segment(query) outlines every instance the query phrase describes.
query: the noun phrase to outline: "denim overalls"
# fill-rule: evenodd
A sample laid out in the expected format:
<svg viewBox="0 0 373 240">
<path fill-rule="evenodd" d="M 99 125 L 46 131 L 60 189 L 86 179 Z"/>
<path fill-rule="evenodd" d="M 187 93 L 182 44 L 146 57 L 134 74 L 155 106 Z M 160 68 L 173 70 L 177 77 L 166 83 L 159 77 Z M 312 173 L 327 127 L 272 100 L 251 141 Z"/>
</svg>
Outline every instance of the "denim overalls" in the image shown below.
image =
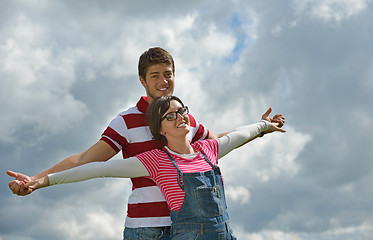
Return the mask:
<svg viewBox="0 0 373 240">
<path fill-rule="evenodd" d="M 182 205 L 179 211 L 170 211 L 170 214 L 172 222 L 172 239 L 184 240 L 199 239 L 236 239 L 233 235 L 229 223 L 229 218 L 225 199 L 224 188 L 220 168 L 212 163 L 202 151 L 200 151 L 206 161 L 211 165 L 213 169 L 205 172 L 187 173 L 183 173 L 179 168 L 175 161 L 167 151 L 165 151 L 178 172 L 178 178 L 177 180 L 180 187 L 185 193 L 185 197 Z M 180 177 L 182 178 L 184 186 L 181 185 L 180 181 Z"/>
</svg>

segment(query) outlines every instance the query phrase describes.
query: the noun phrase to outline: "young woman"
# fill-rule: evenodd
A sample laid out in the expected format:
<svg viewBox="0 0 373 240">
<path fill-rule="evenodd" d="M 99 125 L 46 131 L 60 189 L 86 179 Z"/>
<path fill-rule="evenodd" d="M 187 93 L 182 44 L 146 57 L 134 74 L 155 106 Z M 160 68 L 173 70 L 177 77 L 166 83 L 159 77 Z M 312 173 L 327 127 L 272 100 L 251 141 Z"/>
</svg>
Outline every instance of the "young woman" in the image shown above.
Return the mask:
<svg viewBox="0 0 373 240">
<path fill-rule="evenodd" d="M 125 178 L 147 176 L 154 180 L 164 195 L 171 211 L 172 229 L 172 239 L 235 239 L 230 229 L 222 177 L 218 164 L 218 159 L 234 149 L 244 144 L 264 132 L 268 133 L 276 131 L 284 132 L 286 131 L 278 127 L 282 123 L 273 123 L 263 120 L 258 123 L 241 127 L 218 139 L 211 139 L 192 143 L 188 140 L 189 126 L 188 109 L 179 98 L 173 96 L 157 98 L 148 108 L 148 118 L 150 130 L 155 139 L 166 143 L 166 147 L 146 152 L 130 158 L 91 163 L 62 172 L 49 175 L 31 182 L 25 185 L 35 189 L 57 184 L 76 182 L 99 177 L 118 177 Z"/>
</svg>

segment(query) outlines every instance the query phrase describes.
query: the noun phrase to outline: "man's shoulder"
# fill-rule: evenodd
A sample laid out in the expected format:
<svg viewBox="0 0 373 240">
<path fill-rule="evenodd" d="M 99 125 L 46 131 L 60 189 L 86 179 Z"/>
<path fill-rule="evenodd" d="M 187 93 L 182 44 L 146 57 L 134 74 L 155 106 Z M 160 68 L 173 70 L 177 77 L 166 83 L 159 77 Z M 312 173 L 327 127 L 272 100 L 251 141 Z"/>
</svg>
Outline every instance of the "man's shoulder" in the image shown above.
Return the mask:
<svg viewBox="0 0 373 240">
<path fill-rule="evenodd" d="M 109 126 L 122 126 L 124 123 L 127 127 L 128 128 L 132 128 L 142 126 L 147 126 L 146 119 L 146 115 L 140 111 L 139 110 L 136 106 L 133 106 L 124 111 L 120 112 L 110 123 Z M 118 127 L 121 128 L 123 127 Z"/>
<path fill-rule="evenodd" d="M 130 114 L 139 114 L 143 115 L 145 114 L 141 112 L 137 107 L 138 106 L 133 106 L 129 108 L 128 109 L 121 112 L 116 116 L 119 117 L 123 117 Z"/>
</svg>

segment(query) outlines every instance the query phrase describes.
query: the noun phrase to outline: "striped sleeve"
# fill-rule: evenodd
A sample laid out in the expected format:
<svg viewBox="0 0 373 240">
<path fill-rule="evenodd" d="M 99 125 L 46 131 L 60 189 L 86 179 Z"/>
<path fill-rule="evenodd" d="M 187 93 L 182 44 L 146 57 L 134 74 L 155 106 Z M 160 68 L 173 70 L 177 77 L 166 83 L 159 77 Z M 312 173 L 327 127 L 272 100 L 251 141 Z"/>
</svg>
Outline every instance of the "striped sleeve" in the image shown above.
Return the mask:
<svg viewBox="0 0 373 240">
<path fill-rule="evenodd" d="M 127 128 L 126 124 L 122 116 L 118 115 L 117 117 L 112 120 L 102 135 L 100 140 L 102 140 L 109 144 L 114 150 L 118 152 L 122 149 L 126 147 L 128 143 L 126 136 Z"/>
<path fill-rule="evenodd" d="M 159 160 L 159 155 L 157 154 L 159 150 L 155 149 L 154 150 L 145 152 L 140 154 L 136 155 L 136 159 L 137 157 L 145 167 L 149 173 L 149 176 L 153 179 L 155 179 L 157 175 L 159 167 L 159 163 L 158 158 Z"/>
<path fill-rule="evenodd" d="M 201 124 L 190 114 L 188 115 L 189 117 L 190 125 L 192 129 L 191 134 L 192 134 L 191 138 L 191 142 L 195 142 L 201 140 L 207 139 L 209 135 L 209 131 Z"/>
</svg>

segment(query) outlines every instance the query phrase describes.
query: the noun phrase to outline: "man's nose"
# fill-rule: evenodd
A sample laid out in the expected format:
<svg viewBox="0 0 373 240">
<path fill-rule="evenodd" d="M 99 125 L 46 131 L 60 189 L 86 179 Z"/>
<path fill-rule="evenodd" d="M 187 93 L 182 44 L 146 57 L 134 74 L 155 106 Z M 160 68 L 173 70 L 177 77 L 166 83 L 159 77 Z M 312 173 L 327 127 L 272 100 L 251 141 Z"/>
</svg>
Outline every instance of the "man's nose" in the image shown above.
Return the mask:
<svg viewBox="0 0 373 240">
<path fill-rule="evenodd" d="M 162 76 L 159 78 L 161 82 L 166 83 L 168 83 L 168 81 L 166 77 Z"/>
</svg>

